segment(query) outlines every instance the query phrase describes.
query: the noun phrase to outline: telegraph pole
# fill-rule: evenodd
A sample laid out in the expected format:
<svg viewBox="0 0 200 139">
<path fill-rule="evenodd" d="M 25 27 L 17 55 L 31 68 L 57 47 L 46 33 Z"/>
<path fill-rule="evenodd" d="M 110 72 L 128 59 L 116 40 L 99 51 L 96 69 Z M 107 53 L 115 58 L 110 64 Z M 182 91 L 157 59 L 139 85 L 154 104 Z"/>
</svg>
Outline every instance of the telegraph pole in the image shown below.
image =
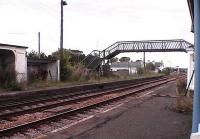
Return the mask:
<svg viewBox="0 0 200 139">
<path fill-rule="evenodd" d="M 40 32 L 38 32 L 38 49 L 39 59 L 40 57 Z"/>
<path fill-rule="evenodd" d="M 146 68 L 145 61 L 145 51 L 143 55 L 143 60 L 144 72 L 146 72 Z"/>
<path fill-rule="evenodd" d="M 64 61 L 63 57 L 64 59 L 63 54 L 63 8 L 66 4 L 67 6 L 67 2 L 63 0 L 61 0 L 61 4 L 60 2 L 61 6 L 60 4 L 61 8 L 61 17 L 60 32 L 60 65 L 61 73 L 60 71 L 61 76 L 59 77 L 62 77 L 62 73 L 64 66 Z"/>
</svg>

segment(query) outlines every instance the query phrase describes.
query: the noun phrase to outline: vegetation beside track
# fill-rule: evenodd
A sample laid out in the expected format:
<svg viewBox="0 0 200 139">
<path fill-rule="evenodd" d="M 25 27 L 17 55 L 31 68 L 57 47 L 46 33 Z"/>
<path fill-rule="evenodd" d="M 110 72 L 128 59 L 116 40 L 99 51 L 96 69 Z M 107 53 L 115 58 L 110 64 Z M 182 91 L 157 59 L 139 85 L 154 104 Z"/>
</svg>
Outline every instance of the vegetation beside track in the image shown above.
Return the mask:
<svg viewBox="0 0 200 139">
<path fill-rule="evenodd" d="M 25 85 L 23 86 L 23 90 L 33 90 L 37 88 L 43 89 L 48 88 L 66 87 L 68 87 L 76 85 L 90 84 L 99 83 L 109 82 L 116 81 L 134 79 L 146 78 L 151 77 L 161 76 L 164 74 L 143 74 L 145 75 L 135 76 L 117 76 L 103 77 L 99 77 L 94 75 L 90 76 L 91 77 L 87 79 L 83 79 L 76 81 L 78 80 L 70 80 L 63 82 L 59 81 L 37 81 L 30 83 L 32 84 Z"/>
</svg>

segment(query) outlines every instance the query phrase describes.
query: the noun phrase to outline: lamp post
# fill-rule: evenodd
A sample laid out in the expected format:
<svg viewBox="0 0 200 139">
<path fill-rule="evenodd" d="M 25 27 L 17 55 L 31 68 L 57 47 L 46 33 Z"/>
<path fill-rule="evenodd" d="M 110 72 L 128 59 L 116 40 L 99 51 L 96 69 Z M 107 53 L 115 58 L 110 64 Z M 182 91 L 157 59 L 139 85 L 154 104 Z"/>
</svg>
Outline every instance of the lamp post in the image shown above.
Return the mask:
<svg viewBox="0 0 200 139">
<path fill-rule="evenodd" d="M 63 57 L 64 59 L 63 54 L 63 7 L 68 4 L 67 3 L 65 0 L 61 0 L 61 22 L 60 26 L 61 24 L 60 29 L 61 29 L 60 32 L 60 66 L 61 72 L 60 73 L 61 75 L 60 76 L 62 80 L 62 73 L 64 66 L 64 61 Z"/>
</svg>

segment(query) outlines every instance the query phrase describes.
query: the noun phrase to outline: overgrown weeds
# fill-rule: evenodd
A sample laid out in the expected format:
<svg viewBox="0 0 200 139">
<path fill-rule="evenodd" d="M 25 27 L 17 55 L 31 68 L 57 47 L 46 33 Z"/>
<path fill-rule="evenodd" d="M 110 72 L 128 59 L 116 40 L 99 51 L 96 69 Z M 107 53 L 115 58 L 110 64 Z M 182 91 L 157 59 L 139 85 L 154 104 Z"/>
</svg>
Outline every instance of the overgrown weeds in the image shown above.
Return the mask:
<svg viewBox="0 0 200 139">
<path fill-rule="evenodd" d="M 22 90 L 22 88 L 21 84 L 18 83 L 16 79 L 16 73 L 11 71 L 6 71 L 8 72 L 4 72 L 6 73 L 4 74 L 2 79 L 1 80 L 1 87 L 6 90 L 14 91 L 18 91 Z"/>
<path fill-rule="evenodd" d="M 184 80 L 178 79 L 176 83 L 177 87 L 176 88 L 176 93 L 177 97 L 175 103 L 175 108 L 174 106 L 175 111 L 182 113 L 191 113 L 192 111 L 192 98 L 189 96 L 185 96 L 186 88 L 186 81 Z"/>
</svg>

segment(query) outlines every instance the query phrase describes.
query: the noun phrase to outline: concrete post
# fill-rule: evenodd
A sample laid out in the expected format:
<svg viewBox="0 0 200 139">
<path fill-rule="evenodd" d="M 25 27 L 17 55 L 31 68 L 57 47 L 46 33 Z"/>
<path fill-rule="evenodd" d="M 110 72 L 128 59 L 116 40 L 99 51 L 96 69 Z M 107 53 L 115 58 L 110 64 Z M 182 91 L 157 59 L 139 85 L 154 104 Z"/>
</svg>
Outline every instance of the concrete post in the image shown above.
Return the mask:
<svg viewBox="0 0 200 139">
<path fill-rule="evenodd" d="M 60 74 L 61 79 L 63 79 L 62 76 L 63 78 L 62 73 L 63 75 L 64 63 L 64 58 L 63 54 L 64 56 L 63 52 L 64 54 L 63 49 L 63 0 L 61 0 L 60 7 L 61 5 L 61 15 L 60 30 L 60 71 L 61 69 Z"/>
<path fill-rule="evenodd" d="M 199 17 L 200 11 L 200 1 L 198 0 L 194 0 L 194 32 L 195 50 L 195 72 L 196 70 L 195 77 L 194 95 L 193 106 L 193 116 L 192 129 L 192 133 L 197 133 L 199 129 L 198 128 L 200 121 L 200 87 L 199 82 L 200 84 L 200 15 Z M 193 138 L 194 138 L 193 135 L 190 137 Z"/>
<path fill-rule="evenodd" d="M 60 81 L 60 60 L 57 60 L 57 81 Z"/>
</svg>

